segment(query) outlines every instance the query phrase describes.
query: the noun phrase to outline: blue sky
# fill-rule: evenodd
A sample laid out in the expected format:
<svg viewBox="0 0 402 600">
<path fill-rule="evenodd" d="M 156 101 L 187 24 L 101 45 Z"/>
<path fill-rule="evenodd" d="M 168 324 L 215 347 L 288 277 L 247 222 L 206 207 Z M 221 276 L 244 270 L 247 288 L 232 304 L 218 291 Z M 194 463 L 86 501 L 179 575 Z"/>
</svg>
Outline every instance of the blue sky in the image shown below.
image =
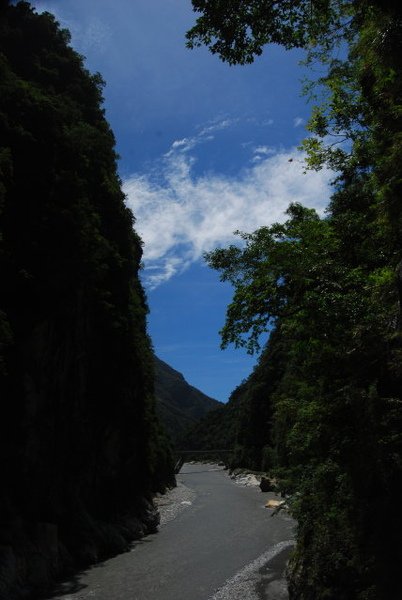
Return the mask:
<svg viewBox="0 0 402 600">
<path fill-rule="evenodd" d="M 40 11 L 47 10 L 72 32 L 72 46 L 85 57 L 87 69 L 101 73 L 106 82 L 104 94 L 106 115 L 116 136 L 120 173 L 128 203 L 137 218 L 136 228 L 144 240 L 144 265 L 142 276 L 150 304 L 149 330 L 157 355 L 184 374 L 189 382 L 213 397 L 226 402 L 231 391 L 251 372 L 257 358 L 232 348 L 221 351 L 218 331 L 223 326 L 226 307 L 231 298 L 230 286 L 219 282 L 217 274 L 204 265 L 203 252 L 233 242 L 233 230 L 252 231 L 258 227 L 283 219 L 283 214 L 290 201 L 299 201 L 322 212 L 328 202 L 330 173 L 325 170 L 304 174 L 303 157 L 296 147 L 307 133 L 304 129 L 310 110 L 300 93 L 303 71 L 299 64 L 302 54 L 297 51 L 287 52 L 278 47 L 269 47 L 253 65 L 229 67 L 203 48 L 191 51 L 185 48 L 185 33 L 195 21 L 190 0 L 38 0 L 32 3 Z"/>
</svg>

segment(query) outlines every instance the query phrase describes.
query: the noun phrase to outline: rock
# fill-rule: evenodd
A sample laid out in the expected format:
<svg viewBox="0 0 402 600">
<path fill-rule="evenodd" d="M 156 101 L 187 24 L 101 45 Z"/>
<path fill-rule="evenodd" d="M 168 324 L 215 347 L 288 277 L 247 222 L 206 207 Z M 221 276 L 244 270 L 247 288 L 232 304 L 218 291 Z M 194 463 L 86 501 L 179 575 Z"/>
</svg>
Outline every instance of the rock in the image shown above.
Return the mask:
<svg viewBox="0 0 402 600">
<path fill-rule="evenodd" d="M 270 499 L 265 505 L 266 508 L 275 509 L 285 505 L 285 501 L 276 500 L 274 499 Z"/>
<path fill-rule="evenodd" d="M 258 486 L 260 482 L 259 481 L 256 476 L 252 473 L 245 473 L 243 472 L 237 473 L 233 472 L 230 476 L 234 481 L 236 484 L 246 486 Z"/>
<path fill-rule="evenodd" d="M 274 486 L 272 482 L 269 478 L 264 477 L 263 476 L 259 485 L 260 488 L 262 492 L 271 492 L 275 490 Z"/>
<path fill-rule="evenodd" d="M 15 555 L 11 546 L 6 546 L 0 545 L 0 597 L 6 598 L 13 586 L 15 586 L 17 578 L 17 560 Z"/>
<path fill-rule="evenodd" d="M 50 523 L 37 523 L 35 529 L 34 527 L 36 544 L 41 552 L 49 557 L 57 566 L 57 561 L 59 549 L 58 532 L 58 528 L 56 524 Z"/>
<path fill-rule="evenodd" d="M 128 517 L 124 518 L 124 519 L 120 525 L 120 532 L 124 535 L 125 539 L 130 541 L 139 539 L 144 536 L 145 531 L 144 530 L 144 523 L 140 519 L 133 516 L 134 517 Z"/>
<path fill-rule="evenodd" d="M 148 501 L 144 500 L 143 505 L 142 521 L 146 527 L 147 533 L 155 533 L 157 530 L 160 523 L 160 514 L 152 503 Z"/>
</svg>

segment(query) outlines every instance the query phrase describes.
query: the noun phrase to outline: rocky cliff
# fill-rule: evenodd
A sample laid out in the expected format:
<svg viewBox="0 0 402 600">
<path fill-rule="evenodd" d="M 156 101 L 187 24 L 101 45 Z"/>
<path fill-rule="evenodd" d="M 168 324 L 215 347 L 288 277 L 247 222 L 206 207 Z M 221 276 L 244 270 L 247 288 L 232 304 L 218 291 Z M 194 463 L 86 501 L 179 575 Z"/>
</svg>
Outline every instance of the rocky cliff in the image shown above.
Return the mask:
<svg viewBox="0 0 402 600">
<path fill-rule="evenodd" d="M 142 244 L 133 229 L 133 216 L 126 206 L 117 173 L 113 135 L 103 115 L 101 78 L 90 74 L 69 44 L 68 32 L 61 30 L 49 14 L 38 15 L 25 3 L 0 3 L 0 263 L 1 283 L 0 312 L 0 393 L 2 408 L 0 423 L 0 600 L 11 600 L 47 586 L 60 573 L 126 548 L 130 540 L 156 528 L 157 522 L 151 495 L 173 483 L 171 452 L 155 413 L 153 359 L 146 331 L 146 300 L 138 278 Z"/>
</svg>

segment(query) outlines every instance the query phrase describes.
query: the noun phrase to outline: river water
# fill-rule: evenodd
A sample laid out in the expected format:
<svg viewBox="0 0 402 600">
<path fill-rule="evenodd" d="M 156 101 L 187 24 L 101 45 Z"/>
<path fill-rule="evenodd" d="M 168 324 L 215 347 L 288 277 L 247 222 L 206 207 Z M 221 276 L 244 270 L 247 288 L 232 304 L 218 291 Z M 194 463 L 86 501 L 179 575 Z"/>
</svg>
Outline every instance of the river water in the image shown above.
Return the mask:
<svg viewBox="0 0 402 600">
<path fill-rule="evenodd" d="M 184 466 L 178 477 L 179 487 L 167 496 L 159 499 L 162 516 L 162 524 L 158 533 L 148 536 L 133 544 L 131 550 L 93 567 L 62 584 L 52 599 L 58 600 L 287 600 L 284 569 L 293 544 L 293 521 L 284 511 L 272 517 L 272 511 L 265 508 L 265 503 L 275 495 L 260 492 L 258 487 L 239 486 L 228 477 L 227 472 L 213 465 L 189 464 Z"/>
</svg>

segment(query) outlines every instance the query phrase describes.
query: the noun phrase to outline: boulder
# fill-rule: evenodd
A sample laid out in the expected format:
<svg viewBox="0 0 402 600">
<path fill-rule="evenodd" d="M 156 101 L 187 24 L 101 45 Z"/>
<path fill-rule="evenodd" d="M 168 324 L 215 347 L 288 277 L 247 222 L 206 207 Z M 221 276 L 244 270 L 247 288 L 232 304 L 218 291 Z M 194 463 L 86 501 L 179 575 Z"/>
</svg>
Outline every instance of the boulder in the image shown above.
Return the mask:
<svg viewBox="0 0 402 600">
<path fill-rule="evenodd" d="M 285 501 L 276 500 L 274 499 L 270 499 L 265 505 L 266 508 L 275 509 L 276 509 L 284 505 L 285 505 Z"/>
<path fill-rule="evenodd" d="M 263 476 L 259 485 L 260 488 L 262 492 L 271 492 L 275 489 L 273 484 L 271 480 Z"/>
</svg>

